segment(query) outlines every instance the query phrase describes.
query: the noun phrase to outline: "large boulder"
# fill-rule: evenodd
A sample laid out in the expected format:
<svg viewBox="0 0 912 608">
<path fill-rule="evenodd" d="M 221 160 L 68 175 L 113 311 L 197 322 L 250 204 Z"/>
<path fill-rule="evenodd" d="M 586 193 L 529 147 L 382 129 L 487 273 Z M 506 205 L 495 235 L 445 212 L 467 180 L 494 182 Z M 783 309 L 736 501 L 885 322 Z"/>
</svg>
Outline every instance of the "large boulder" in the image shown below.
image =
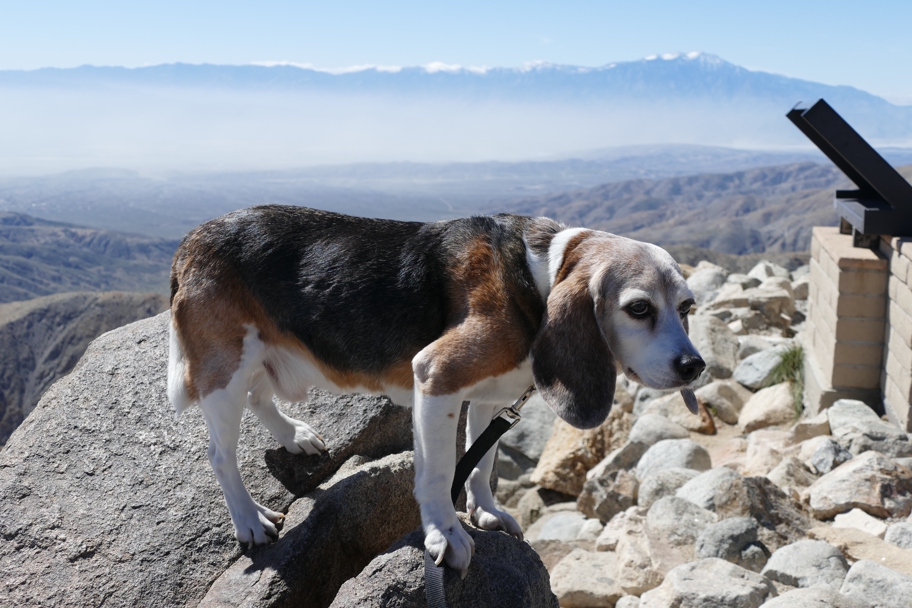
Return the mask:
<svg viewBox="0 0 912 608">
<path fill-rule="evenodd" d="M 843 399 L 835 402 L 826 412 L 831 432 L 840 445 L 855 455 L 871 450 L 893 457 L 903 457 L 912 456 L 912 444 L 907 433 L 890 423 L 882 421 L 873 410 L 864 403 L 856 400 Z"/>
<path fill-rule="evenodd" d="M 826 542 L 818 540 L 802 540 L 783 547 L 773 553 L 762 572 L 769 579 L 794 587 L 810 587 L 818 585 L 826 585 L 838 591 L 848 571 L 848 565 L 840 550 Z"/>
<path fill-rule="evenodd" d="M 777 592 L 772 582 L 760 575 L 718 558 L 707 558 L 679 566 L 668 573 L 663 583 L 658 587 L 643 594 L 638 608 L 710 607 L 717 608 L 758 608 L 769 598 L 777 596 Z"/>
<path fill-rule="evenodd" d="M 0 569 L 4 574 L 3 605 L 197 606 L 214 580 L 242 555 L 223 497 L 207 459 L 207 431 L 198 408 L 190 408 L 177 422 L 165 395 L 169 316 L 168 312 L 107 333 L 94 341 L 72 373 L 52 386 L 0 454 Z M 383 398 L 356 396 L 338 398 L 314 392 L 309 403 L 282 406 L 289 415 L 305 420 L 325 436 L 329 451 L 321 456 L 289 455 L 252 415 L 246 413 L 241 426 L 238 460 L 242 477 L 256 502 L 286 512 L 298 495 L 313 491 L 353 456 L 379 457 L 411 448 L 411 413 Z"/>
<path fill-rule="evenodd" d="M 641 481 L 651 473 L 664 469 L 673 468 L 683 468 L 704 471 L 711 468 L 711 459 L 706 449 L 690 439 L 669 439 L 657 442 L 645 452 L 638 462 L 636 469 L 636 478 Z"/>
<path fill-rule="evenodd" d="M 769 383 L 775 369 L 782 360 L 782 355 L 788 348 L 785 344 L 760 351 L 743 359 L 734 370 L 732 377 L 741 384 L 753 390 L 757 390 L 764 387 Z"/>
<path fill-rule="evenodd" d="M 768 550 L 759 540 L 758 534 L 759 528 L 757 521 L 749 517 L 732 517 L 708 526 L 698 537 L 695 544 L 695 557 L 700 559 L 713 557 L 723 559 L 747 569 L 756 572 L 760 572 L 766 563 Z"/>
<path fill-rule="evenodd" d="M 726 282 L 727 272 L 721 267 L 708 263 L 701 262 L 702 266 L 698 266 L 693 273 L 687 279 L 687 285 L 694 294 L 697 306 L 701 306 L 710 301 L 717 295 L 720 287 Z"/>
<path fill-rule="evenodd" d="M 591 552 L 580 549 L 576 549 L 561 560 L 554 569 L 551 579 L 551 587 L 558 599 L 561 608 L 593 608 L 602 607 L 611 608 L 624 593 L 616 581 L 617 559 L 616 554 L 609 552 Z"/>
<path fill-rule="evenodd" d="M 483 531 L 464 524 L 464 528 L 474 540 L 475 552 L 464 580 L 453 569 L 445 568 L 443 573 L 444 591 L 449 608 L 486 608 L 493 606 L 508 608 L 558 608 L 558 601 L 552 591 L 548 572 L 536 553 L 528 544 L 499 531 Z M 378 556 L 357 575 L 343 585 L 332 602 L 331 608 L 423 608 L 427 606 L 424 567 L 424 535 L 419 529 L 402 538 L 384 553 Z"/>
<path fill-rule="evenodd" d="M 898 572 L 869 560 L 860 560 L 855 563 L 847 574 L 840 590 L 842 594 L 876 608 L 908 608 L 912 595 L 912 576 Z"/>
<path fill-rule="evenodd" d="M 198 608 L 272 608 L 289 605 L 306 606 L 327 606 L 343 583 L 357 573 L 404 534 L 421 526 L 419 509 L 411 494 L 413 483 L 413 454 L 404 452 L 366 463 L 360 455 L 354 457 L 316 491 L 294 502 L 287 513 L 284 533 L 280 542 L 248 551 L 240 557 L 214 582 Z"/>
<path fill-rule="evenodd" d="M 871 603 L 848 597 L 828 587 L 796 588 L 762 604 L 764 608 L 871 608 Z"/>
<path fill-rule="evenodd" d="M 807 499 L 812 513 L 818 519 L 828 519 L 857 507 L 876 517 L 905 517 L 912 513 L 912 472 L 876 452 L 865 452 L 824 475 L 803 492 Z"/>
<path fill-rule="evenodd" d="M 639 485 L 637 503 L 640 506 L 648 509 L 654 503 L 661 498 L 675 495 L 678 489 L 702 473 L 693 469 L 677 468 L 656 470 L 646 476 Z"/>
<path fill-rule="evenodd" d="M 77 292 L 56 294 L 19 302 L 13 302 L 0 305 L 0 428 L 0 446 L 4 445 L 11 434 L 35 407 L 43 393 L 57 380 L 71 371 L 85 351 L 91 341 L 103 333 L 124 325 L 162 312 L 168 308 L 167 300 L 163 295 L 147 293 L 100 292 Z M 7 276 L 3 281 L 4 288 L 9 286 Z"/>
<path fill-rule="evenodd" d="M 632 416 L 620 408 L 614 408 L 610 413 L 606 421 L 597 428 L 583 430 L 577 429 L 557 417 L 553 424 L 553 430 L 536 467 L 532 474 L 532 481 L 539 486 L 577 497 L 581 492 L 586 479 L 586 473 L 612 451 L 622 446 L 626 442 L 632 423 Z"/>
</svg>

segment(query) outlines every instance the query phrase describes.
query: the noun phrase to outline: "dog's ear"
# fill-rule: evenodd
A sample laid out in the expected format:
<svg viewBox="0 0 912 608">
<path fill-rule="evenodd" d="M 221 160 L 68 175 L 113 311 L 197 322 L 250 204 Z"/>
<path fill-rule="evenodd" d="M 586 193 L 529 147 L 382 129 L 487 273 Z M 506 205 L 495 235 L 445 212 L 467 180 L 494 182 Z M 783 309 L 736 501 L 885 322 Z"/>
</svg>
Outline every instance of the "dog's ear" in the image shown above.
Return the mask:
<svg viewBox="0 0 912 608">
<path fill-rule="evenodd" d="M 549 296 L 545 317 L 531 349 L 533 377 L 537 388 L 555 413 L 576 428 L 594 428 L 605 420 L 611 408 L 615 391 L 616 375 L 615 360 L 601 331 L 595 315 L 595 305 L 585 281 L 564 280 L 553 287 Z"/>
</svg>

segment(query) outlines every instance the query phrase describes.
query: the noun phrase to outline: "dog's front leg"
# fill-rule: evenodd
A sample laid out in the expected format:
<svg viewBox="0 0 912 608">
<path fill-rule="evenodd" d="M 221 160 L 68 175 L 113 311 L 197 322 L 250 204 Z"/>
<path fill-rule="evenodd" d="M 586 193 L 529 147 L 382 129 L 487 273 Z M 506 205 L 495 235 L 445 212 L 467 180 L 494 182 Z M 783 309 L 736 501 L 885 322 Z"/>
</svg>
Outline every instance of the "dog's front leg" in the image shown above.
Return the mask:
<svg viewBox="0 0 912 608">
<path fill-rule="evenodd" d="M 423 528 L 425 533 L 425 546 L 438 565 L 445 560 L 448 565 L 465 577 L 474 549 L 474 542 L 461 525 L 451 501 L 450 492 L 453 481 L 456 458 L 455 447 L 458 421 L 462 398 L 460 394 L 438 395 L 429 394 L 427 383 L 421 381 L 416 373 L 413 414 L 415 453 L 415 497 L 420 507 Z"/>
<path fill-rule="evenodd" d="M 484 455 L 470 475 L 466 484 L 467 498 L 467 508 L 475 525 L 486 530 L 504 530 L 521 540 L 523 538 L 522 529 L 512 516 L 497 508 L 491 489 L 490 481 L 499 441 Z M 466 445 L 467 450 L 480 436 L 489 425 L 498 406 L 472 401 L 469 409 L 467 422 Z"/>
</svg>

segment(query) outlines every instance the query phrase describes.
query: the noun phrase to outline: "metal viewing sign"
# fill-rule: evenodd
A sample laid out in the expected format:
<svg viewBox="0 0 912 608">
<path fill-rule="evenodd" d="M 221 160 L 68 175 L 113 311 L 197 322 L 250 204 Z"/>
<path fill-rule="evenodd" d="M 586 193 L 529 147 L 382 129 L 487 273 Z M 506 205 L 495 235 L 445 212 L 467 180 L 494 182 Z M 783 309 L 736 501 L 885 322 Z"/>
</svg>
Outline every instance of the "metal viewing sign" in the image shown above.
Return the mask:
<svg viewBox="0 0 912 608">
<path fill-rule="evenodd" d="M 880 235 L 912 236 L 912 186 L 879 154 L 824 100 L 820 99 L 807 110 L 796 106 L 786 116 L 857 186 L 858 190 L 837 190 L 834 205 L 841 218 L 841 232 L 853 234 L 855 246 L 870 247 L 875 245 Z"/>
</svg>

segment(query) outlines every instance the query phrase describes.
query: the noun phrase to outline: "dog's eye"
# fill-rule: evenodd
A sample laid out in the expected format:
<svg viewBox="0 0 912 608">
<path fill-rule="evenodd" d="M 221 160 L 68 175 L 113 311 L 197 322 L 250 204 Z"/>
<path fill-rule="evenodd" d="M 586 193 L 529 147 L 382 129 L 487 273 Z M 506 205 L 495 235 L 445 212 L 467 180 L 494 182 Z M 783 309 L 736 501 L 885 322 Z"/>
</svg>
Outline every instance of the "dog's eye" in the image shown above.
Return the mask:
<svg viewBox="0 0 912 608">
<path fill-rule="evenodd" d="M 647 301 L 640 300 L 632 303 L 626 307 L 626 311 L 632 316 L 638 318 L 647 316 L 651 311 L 651 306 Z"/>
<path fill-rule="evenodd" d="M 688 301 L 681 305 L 679 309 L 679 313 L 682 317 L 686 317 L 690 312 L 693 305 L 693 301 Z"/>
</svg>

